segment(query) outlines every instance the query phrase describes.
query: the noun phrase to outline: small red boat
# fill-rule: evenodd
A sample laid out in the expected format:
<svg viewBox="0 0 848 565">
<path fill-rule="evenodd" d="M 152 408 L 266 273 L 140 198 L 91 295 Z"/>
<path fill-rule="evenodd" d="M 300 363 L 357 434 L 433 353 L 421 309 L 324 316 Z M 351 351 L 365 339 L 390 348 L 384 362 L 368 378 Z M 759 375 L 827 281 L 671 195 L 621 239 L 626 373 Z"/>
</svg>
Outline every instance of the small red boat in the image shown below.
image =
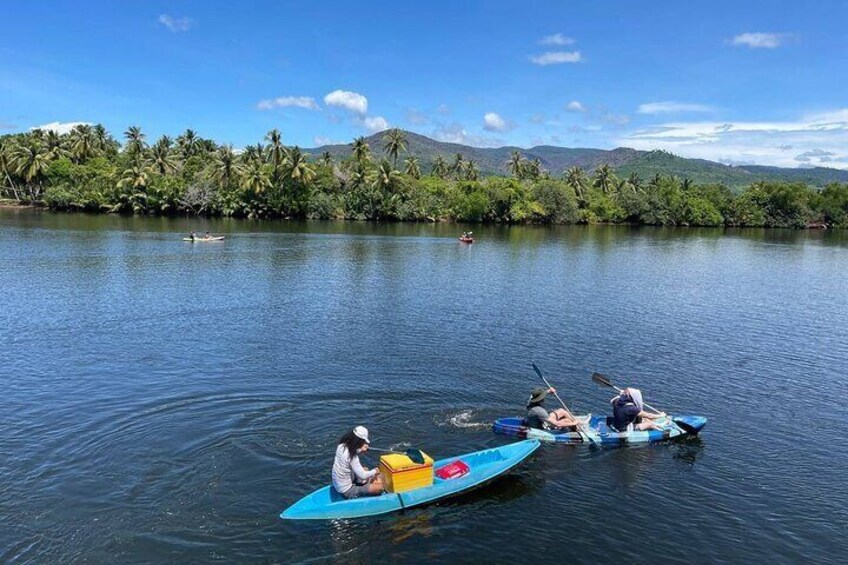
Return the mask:
<svg viewBox="0 0 848 565">
<path fill-rule="evenodd" d="M 474 241 L 475 240 L 471 237 L 459 237 L 459 241 L 463 243 L 473 243 Z"/>
</svg>

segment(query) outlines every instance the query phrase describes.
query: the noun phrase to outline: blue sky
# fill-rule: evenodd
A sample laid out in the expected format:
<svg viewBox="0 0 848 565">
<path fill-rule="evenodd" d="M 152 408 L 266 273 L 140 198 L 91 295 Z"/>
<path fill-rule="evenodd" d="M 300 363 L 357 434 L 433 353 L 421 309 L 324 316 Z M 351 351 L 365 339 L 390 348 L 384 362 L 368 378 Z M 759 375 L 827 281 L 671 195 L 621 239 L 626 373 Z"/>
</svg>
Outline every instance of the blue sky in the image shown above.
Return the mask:
<svg viewBox="0 0 848 565">
<path fill-rule="evenodd" d="M 481 146 L 553 144 L 561 146 L 663 148 L 681 155 L 725 162 L 848 168 L 848 2 L 834 0 L 778 1 L 565 0 L 517 2 L 430 1 L 425 3 L 371 2 L 49 2 L 4 2 L 5 24 L 0 35 L 0 134 L 42 125 L 100 121 L 117 135 L 130 125 L 140 125 L 150 138 L 192 127 L 204 136 L 239 146 L 259 141 L 268 130 L 279 127 L 287 143 L 305 146 L 342 141 L 393 125 L 443 140 Z"/>
</svg>

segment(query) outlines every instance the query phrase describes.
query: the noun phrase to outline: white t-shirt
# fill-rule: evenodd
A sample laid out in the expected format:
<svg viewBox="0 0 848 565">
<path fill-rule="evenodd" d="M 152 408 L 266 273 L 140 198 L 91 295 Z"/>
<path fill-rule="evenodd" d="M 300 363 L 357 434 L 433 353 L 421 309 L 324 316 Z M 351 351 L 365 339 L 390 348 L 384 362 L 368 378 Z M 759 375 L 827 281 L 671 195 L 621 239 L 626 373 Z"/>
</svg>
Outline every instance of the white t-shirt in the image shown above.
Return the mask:
<svg viewBox="0 0 848 565">
<path fill-rule="evenodd" d="M 363 484 L 378 473 L 378 469 L 373 469 L 369 471 L 365 471 L 359 460 L 359 456 L 355 455 L 351 456 L 344 444 L 339 444 L 336 450 L 334 462 L 332 470 L 332 484 L 339 493 L 347 492 L 356 482 Z"/>
</svg>

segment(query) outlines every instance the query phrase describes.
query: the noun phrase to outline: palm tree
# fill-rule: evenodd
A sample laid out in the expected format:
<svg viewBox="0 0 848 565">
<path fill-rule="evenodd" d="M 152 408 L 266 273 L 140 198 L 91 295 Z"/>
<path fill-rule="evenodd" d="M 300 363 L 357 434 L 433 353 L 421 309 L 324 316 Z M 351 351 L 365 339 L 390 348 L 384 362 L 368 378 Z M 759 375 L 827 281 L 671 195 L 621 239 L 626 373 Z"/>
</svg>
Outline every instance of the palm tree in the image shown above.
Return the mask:
<svg viewBox="0 0 848 565">
<path fill-rule="evenodd" d="M 135 164 L 123 171 L 121 178 L 118 184 L 119 187 L 129 186 L 137 189 L 144 188 L 148 185 L 151 168 L 145 165 Z"/>
<path fill-rule="evenodd" d="M 374 180 L 374 187 L 387 194 L 391 194 L 400 177 L 400 173 L 392 167 L 388 160 L 383 159 L 378 166 Z"/>
<path fill-rule="evenodd" d="M 44 147 L 49 160 L 54 160 L 64 156 L 65 152 L 63 145 L 63 141 L 60 135 L 54 130 L 48 130 L 44 136 Z"/>
<path fill-rule="evenodd" d="M 681 185 L 681 189 L 685 192 L 689 191 L 693 188 L 693 184 L 692 180 L 688 178 L 684 178 L 684 179 Z"/>
<path fill-rule="evenodd" d="M 611 168 L 608 164 L 604 163 L 597 167 L 594 174 L 594 178 L 592 183 L 593 187 L 601 190 L 605 194 L 609 195 L 613 190 L 616 184 L 615 176 Z"/>
<path fill-rule="evenodd" d="M 241 172 L 240 184 L 243 189 L 259 194 L 272 185 L 262 162 L 256 159 L 252 159 L 248 164 Z"/>
<path fill-rule="evenodd" d="M 152 147 L 150 153 L 150 163 L 153 168 L 162 175 L 170 174 L 176 170 L 177 164 L 170 150 L 173 142 L 167 135 L 163 135 Z"/>
<path fill-rule="evenodd" d="M 12 162 L 13 158 L 12 153 L 13 153 L 11 144 L 6 143 L 4 139 L 0 137 L 0 170 L 8 183 L 8 188 L 11 189 L 12 194 L 16 200 L 21 200 L 20 195 L 16 186 L 12 178 L 12 173 L 13 167 Z"/>
<path fill-rule="evenodd" d="M 397 166 L 397 160 L 398 156 L 401 151 L 406 151 L 407 145 L 406 135 L 400 128 L 392 128 L 386 132 L 383 138 L 385 151 L 390 156 L 395 167 Z"/>
<path fill-rule="evenodd" d="M 464 169 L 464 165 L 465 161 L 463 156 L 461 153 L 457 153 L 451 166 L 451 172 L 458 178 L 460 177 Z"/>
<path fill-rule="evenodd" d="M 105 127 L 101 124 L 96 124 L 92 129 L 92 134 L 95 147 L 98 151 L 102 152 L 106 150 L 109 145 L 110 137 Z"/>
<path fill-rule="evenodd" d="M 573 189 L 579 201 L 585 202 L 587 180 L 585 172 L 581 167 L 575 166 L 567 169 L 565 176 L 565 181 L 567 185 Z"/>
<path fill-rule="evenodd" d="M 266 134 L 265 138 L 269 143 L 267 153 L 268 161 L 273 165 L 273 177 L 275 182 L 279 181 L 281 173 L 281 168 L 286 157 L 286 149 L 281 140 L 281 134 L 278 129 L 273 129 Z"/>
<path fill-rule="evenodd" d="M 264 148 L 261 144 L 257 143 L 256 145 L 249 145 L 245 146 L 244 150 L 241 156 L 244 163 L 257 162 L 262 163 L 264 159 Z"/>
<path fill-rule="evenodd" d="M 479 171 L 474 160 L 468 160 L 465 164 L 465 168 L 464 175 L 466 180 L 471 181 L 477 181 L 479 177 Z"/>
<path fill-rule="evenodd" d="M 510 157 L 507 162 L 507 167 L 510 173 L 517 179 L 522 179 L 525 172 L 525 160 L 519 151 L 516 150 L 511 152 Z"/>
<path fill-rule="evenodd" d="M 145 139 L 146 137 L 138 126 L 130 126 L 124 133 L 125 138 L 127 139 L 126 152 L 132 159 L 138 161 L 146 146 Z"/>
<path fill-rule="evenodd" d="M 542 165 L 540 159 L 536 158 L 525 164 L 525 175 L 529 178 L 533 180 L 537 180 L 542 174 L 543 170 Z"/>
<path fill-rule="evenodd" d="M 333 159 L 332 154 L 328 151 L 324 151 L 321 156 L 321 161 L 323 165 L 327 167 L 331 167 L 333 164 Z"/>
<path fill-rule="evenodd" d="M 634 171 L 628 176 L 627 182 L 633 193 L 635 194 L 641 191 L 642 187 L 642 180 L 639 174 Z"/>
<path fill-rule="evenodd" d="M 444 179 L 449 175 L 449 169 L 447 163 L 441 155 L 437 155 L 433 162 L 432 172 L 439 178 Z"/>
<path fill-rule="evenodd" d="M 296 182 L 307 183 L 313 179 L 316 173 L 312 166 L 306 161 L 306 156 L 297 145 L 287 151 L 284 166 L 284 173 L 286 177 Z"/>
<path fill-rule="evenodd" d="M 195 131 L 189 128 L 188 127 L 183 134 L 177 137 L 177 144 L 185 160 L 196 154 L 199 148 L 200 143 L 200 139 Z"/>
<path fill-rule="evenodd" d="M 10 161 L 15 174 L 24 179 L 27 184 L 33 184 L 38 185 L 43 177 L 50 162 L 49 156 L 42 144 L 37 142 L 18 146 L 14 148 Z"/>
<path fill-rule="evenodd" d="M 404 173 L 416 179 L 420 179 L 421 173 L 418 159 L 414 156 L 410 156 L 404 160 L 406 165 Z"/>
<path fill-rule="evenodd" d="M 370 147 L 364 137 L 361 136 L 354 139 L 352 153 L 355 160 L 361 163 L 370 160 Z"/>
<path fill-rule="evenodd" d="M 236 156 L 231 145 L 226 145 L 219 148 L 213 158 L 211 169 L 209 176 L 214 183 L 220 188 L 225 188 L 229 186 L 235 177 L 239 176 L 241 172 L 236 160 Z"/>
<path fill-rule="evenodd" d="M 84 163 L 90 158 L 95 156 L 98 150 L 97 145 L 98 142 L 94 130 L 90 125 L 82 124 L 73 128 L 69 134 L 70 150 L 73 160 L 79 164 Z"/>
</svg>

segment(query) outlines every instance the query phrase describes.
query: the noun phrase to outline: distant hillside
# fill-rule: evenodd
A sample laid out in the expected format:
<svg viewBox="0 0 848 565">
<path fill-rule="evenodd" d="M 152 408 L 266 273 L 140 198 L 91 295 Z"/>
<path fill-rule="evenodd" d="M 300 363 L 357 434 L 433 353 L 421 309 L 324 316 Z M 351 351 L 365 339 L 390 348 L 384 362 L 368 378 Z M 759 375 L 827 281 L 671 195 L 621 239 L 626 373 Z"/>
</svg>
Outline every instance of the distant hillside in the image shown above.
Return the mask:
<svg viewBox="0 0 848 565">
<path fill-rule="evenodd" d="M 538 158 L 546 169 L 555 175 L 561 175 L 564 170 L 573 166 L 578 166 L 590 171 L 604 163 L 613 167 L 618 175 L 624 177 L 634 172 L 647 179 L 657 174 L 688 178 L 697 183 L 720 183 L 736 188 L 740 188 L 758 180 L 776 180 L 804 182 L 812 186 L 823 186 L 831 182 L 848 183 L 848 170 L 819 167 L 811 168 L 786 168 L 766 166 L 730 166 L 708 160 L 683 158 L 663 151 L 643 151 L 627 148 L 608 150 L 588 148 L 569 148 L 553 146 L 539 146 L 527 149 L 511 146 L 495 148 L 480 148 L 453 143 L 441 142 L 413 132 L 406 132 L 409 153 L 418 157 L 424 170 L 429 170 L 430 164 L 437 155 L 442 155 L 448 162 L 459 152 L 464 158 L 474 160 L 482 173 L 492 175 L 507 175 L 506 163 L 511 152 L 517 150 L 528 159 Z M 317 155 L 328 150 L 337 160 L 350 156 L 351 144 L 341 145 L 330 145 L 306 149 L 309 154 Z M 374 155 L 378 158 L 385 157 L 381 132 L 366 138 Z"/>
</svg>

